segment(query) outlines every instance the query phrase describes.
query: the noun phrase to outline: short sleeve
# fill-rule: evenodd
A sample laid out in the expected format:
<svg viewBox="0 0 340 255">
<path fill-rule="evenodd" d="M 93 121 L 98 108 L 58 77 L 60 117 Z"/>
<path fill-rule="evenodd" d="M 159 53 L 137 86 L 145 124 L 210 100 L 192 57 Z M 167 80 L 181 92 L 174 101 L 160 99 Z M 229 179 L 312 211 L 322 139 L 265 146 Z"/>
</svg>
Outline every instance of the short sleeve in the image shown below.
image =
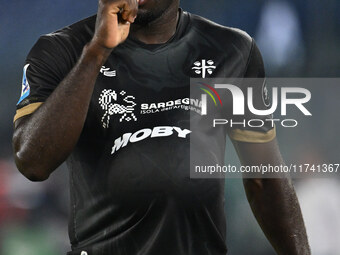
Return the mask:
<svg viewBox="0 0 340 255">
<path fill-rule="evenodd" d="M 245 114 L 242 116 L 234 116 L 234 121 L 243 125 L 236 125 L 228 130 L 229 137 L 233 140 L 242 142 L 259 143 L 265 143 L 273 140 L 276 136 L 276 131 L 275 126 L 271 120 L 273 115 L 257 115 L 251 112 L 247 106 L 248 96 L 248 88 L 252 87 L 252 104 L 255 109 L 260 110 L 268 110 L 270 106 L 270 101 L 266 84 L 264 65 L 261 54 L 254 40 L 252 40 L 252 44 L 247 64 L 244 73 L 241 88 L 245 96 Z"/>
<path fill-rule="evenodd" d="M 53 36 L 46 35 L 41 37 L 32 48 L 28 55 L 23 69 L 23 73 L 21 95 L 16 107 L 16 113 L 14 119 L 14 121 L 24 116 L 32 113 L 40 107 L 50 95 L 67 74 L 70 69 L 70 61 L 67 52 L 63 51 L 60 45 L 55 42 Z"/>
</svg>

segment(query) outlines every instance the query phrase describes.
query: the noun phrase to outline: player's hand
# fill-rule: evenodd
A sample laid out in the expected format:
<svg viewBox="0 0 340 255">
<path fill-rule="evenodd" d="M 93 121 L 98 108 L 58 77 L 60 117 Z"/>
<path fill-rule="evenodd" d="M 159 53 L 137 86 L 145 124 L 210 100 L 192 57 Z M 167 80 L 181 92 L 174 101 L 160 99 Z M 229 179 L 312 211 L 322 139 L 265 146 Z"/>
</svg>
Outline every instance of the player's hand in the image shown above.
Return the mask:
<svg viewBox="0 0 340 255">
<path fill-rule="evenodd" d="M 95 32 L 91 44 L 108 49 L 112 49 L 114 48 L 124 41 L 125 41 L 129 33 L 130 24 L 133 23 L 136 17 L 138 9 L 138 4 L 139 0 L 99 0 L 97 16 Z"/>
</svg>

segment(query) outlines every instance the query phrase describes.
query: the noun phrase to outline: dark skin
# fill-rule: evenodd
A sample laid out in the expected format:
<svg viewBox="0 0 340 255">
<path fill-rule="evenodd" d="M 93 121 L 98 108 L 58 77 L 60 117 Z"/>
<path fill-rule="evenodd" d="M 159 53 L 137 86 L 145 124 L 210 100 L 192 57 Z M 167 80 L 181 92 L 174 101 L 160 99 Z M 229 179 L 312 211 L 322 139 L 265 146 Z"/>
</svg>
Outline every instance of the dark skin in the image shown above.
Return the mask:
<svg viewBox="0 0 340 255">
<path fill-rule="evenodd" d="M 77 63 L 71 71 L 57 87 L 47 100 L 32 114 L 21 118 L 16 121 L 14 127 L 13 144 L 16 165 L 22 174 L 32 181 L 44 181 L 70 155 L 78 140 L 84 125 L 95 82 L 100 69 L 114 48 L 125 40 L 128 35 L 147 44 L 157 44 L 164 43 L 172 37 L 176 30 L 178 15 L 179 0 L 140 0 L 139 7 L 136 0 L 100 0 L 97 14 L 96 31 L 93 38 L 84 48 L 81 56 Z M 288 177 L 279 179 L 244 179 L 244 185 L 248 199 L 257 220 L 278 254 L 287 255 L 306 255 L 310 254 L 306 233 L 298 201 L 293 187 Z M 283 163 L 276 141 L 261 144 L 256 144 L 233 142 L 241 162 L 245 165 L 255 165 L 264 164 L 279 165 Z M 132 24 L 135 20 L 137 14 L 136 24 Z"/>
<path fill-rule="evenodd" d="M 292 254 L 307 255 L 311 254 L 309 246 L 305 227 L 298 200 L 293 186 L 289 177 L 284 178 L 281 174 L 280 178 L 270 179 L 264 178 L 260 179 L 252 178 L 244 178 L 243 181 L 247 197 L 253 213 L 266 236 L 277 253 L 281 255 L 290 255 Z M 275 166 L 284 165 L 277 143 L 276 138 L 272 141 L 267 143 L 246 143 L 234 141 L 233 143 L 242 165 L 249 166 L 270 165 Z"/>
</svg>

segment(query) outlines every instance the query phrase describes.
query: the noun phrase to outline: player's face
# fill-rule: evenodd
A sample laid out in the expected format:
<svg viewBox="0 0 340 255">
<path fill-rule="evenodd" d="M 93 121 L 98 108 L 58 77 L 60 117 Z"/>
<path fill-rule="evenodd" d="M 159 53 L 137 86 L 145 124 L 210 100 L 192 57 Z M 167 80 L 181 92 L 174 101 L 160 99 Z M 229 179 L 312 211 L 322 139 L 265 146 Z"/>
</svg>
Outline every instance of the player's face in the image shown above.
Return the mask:
<svg viewBox="0 0 340 255">
<path fill-rule="evenodd" d="M 139 8 L 137 17 L 135 21 L 135 24 L 142 25 L 146 25 L 151 22 L 155 20 L 159 17 L 176 3 L 179 1 L 177 0 L 140 0 L 139 3 Z"/>
</svg>

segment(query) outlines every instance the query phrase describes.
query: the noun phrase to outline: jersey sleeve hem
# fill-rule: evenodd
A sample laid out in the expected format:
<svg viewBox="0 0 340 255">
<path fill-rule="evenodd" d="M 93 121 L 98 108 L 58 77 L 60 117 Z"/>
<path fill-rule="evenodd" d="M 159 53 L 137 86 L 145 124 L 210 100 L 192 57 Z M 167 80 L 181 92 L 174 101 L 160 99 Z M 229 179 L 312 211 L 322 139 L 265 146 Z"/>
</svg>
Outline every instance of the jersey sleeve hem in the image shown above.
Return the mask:
<svg viewBox="0 0 340 255">
<path fill-rule="evenodd" d="M 41 102 L 35 102 L 37 103 L 33 103 L 26 106 L 17 110 L 15 115 L 14 118 L 13 122 L 14 122 L 18 119 L 24 116 L 29 115 L 36 111 L 43 103 Z"/>
<path fill-rule="evenodd" d="M 274 128 L 266 132 L 251 131 L 247 130 L 235 129 L 230 131 L 229 134 L 230 139 L 237 141 L 243 142 L 254 143 L 266 143 L 272 141 L 276 136 L 276 129 L 274 126 Z"/>
</svg>

